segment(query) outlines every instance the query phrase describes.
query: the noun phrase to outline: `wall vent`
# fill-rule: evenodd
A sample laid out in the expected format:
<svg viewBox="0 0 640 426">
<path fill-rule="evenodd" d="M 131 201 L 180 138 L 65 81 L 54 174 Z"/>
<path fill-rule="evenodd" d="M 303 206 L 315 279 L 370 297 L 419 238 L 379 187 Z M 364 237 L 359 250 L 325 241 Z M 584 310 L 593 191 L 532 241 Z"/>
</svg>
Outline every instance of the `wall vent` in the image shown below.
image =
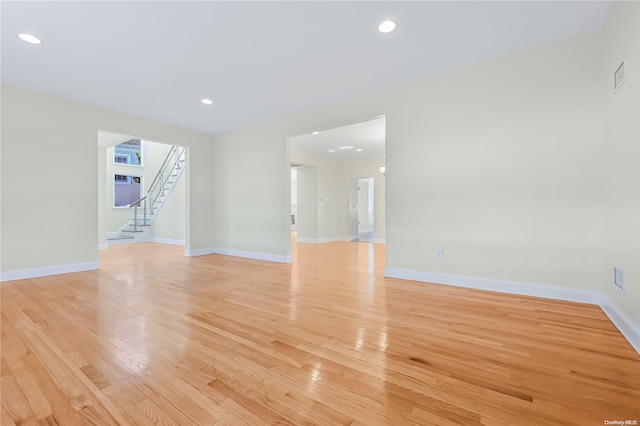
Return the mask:
<svg viewBox="0 0 640 426">
<path fill-rule="evenodd" d="M 621 268 L 615 267 L 614 268 L 614 285 L 616 285 L 619 289 L 623 290 L 624 288 L 624 272 Z"/>
<path fill-rule="evenodd" d="M 624 61 L 623 61 L 616 70 L 614 74 L 614 92 L 620 88 L 624 83 L 625 82 Z"/>
</svg>

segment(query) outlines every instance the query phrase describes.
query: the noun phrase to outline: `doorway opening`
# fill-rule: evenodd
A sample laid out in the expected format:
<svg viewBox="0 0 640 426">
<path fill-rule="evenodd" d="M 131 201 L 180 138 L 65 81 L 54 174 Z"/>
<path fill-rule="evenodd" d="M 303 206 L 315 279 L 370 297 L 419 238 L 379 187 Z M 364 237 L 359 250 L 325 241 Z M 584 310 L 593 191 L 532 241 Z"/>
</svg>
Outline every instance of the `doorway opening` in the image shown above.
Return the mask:
<svg viewBox="0 0 640 426">
<path fill-rule="evenodd" d="M 299 163 L 291 163 L 291 236 L 292 242 L 314 243 L 318 242 L 318 219 L 319 211 L 324 208 L 324 203 L 322 199 L 318 200 L 318 182 L 317 180 L 318 172 L 316 167 L 304 165 Z"/>
<path fill-rule="evenodd" d="M 385 116 L 379 116 L 349 125 L 325 130 L 320 129 L 307 134 L 289 137 L 290 164 L 292 169 L 291 198 L 291 211 L 292 219 L 291 230 L 292 248 L 295 243 L 325 243 L 337 241 L 365 241 L 371 243 L 385 243 L 385 176 L 383 171 L 385 164 Z"/>
<path fill-rule="evenodd" d="M 111 245 L 144 242 L 162 243 L 185 246 L 188 215 L 187 207 L 188 180 L 185 172 L 188 167 L 186 147 L 169 144 L 165 142 L 147 140 L 136 136 L 98 130 L 98 226 L 99 248 L 106 249 Z"/>
<path fill-rule="evenodd" d="M 365 178 L 355 178 L 350 180 L 349 185 L 350 213 L 350 227 L 351 241 L 374 242 L 374 225 L 375 221 L 374 214 L 375 196 L 374 185 L 375 185 L 373 176 Z"/>
</svg>

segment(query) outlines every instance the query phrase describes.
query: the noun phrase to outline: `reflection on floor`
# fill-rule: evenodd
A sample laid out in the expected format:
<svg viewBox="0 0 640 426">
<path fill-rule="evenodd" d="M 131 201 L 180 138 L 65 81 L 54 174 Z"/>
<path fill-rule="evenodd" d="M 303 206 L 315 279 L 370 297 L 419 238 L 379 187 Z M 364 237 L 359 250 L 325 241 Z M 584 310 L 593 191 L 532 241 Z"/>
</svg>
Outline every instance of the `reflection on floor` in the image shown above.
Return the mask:
<svg viewBox="0 0 640 426">
<path fill-rule="evenodd" d="M 365 242 L 374 242 L 374 235 L 373 231 L 370 231 L 366 232 L 360 232 L 358 235 L 358 239 L 354 241 Z"/>
</svg>

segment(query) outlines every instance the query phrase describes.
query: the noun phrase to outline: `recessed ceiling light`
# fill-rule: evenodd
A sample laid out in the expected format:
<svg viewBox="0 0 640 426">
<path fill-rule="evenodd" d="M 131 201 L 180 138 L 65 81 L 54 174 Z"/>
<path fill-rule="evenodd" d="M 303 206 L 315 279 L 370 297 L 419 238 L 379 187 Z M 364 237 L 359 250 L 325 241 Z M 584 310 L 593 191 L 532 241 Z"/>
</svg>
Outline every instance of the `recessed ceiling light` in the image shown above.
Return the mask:
<svg viewBox="0 0 640 426">
<path fill-rule="evenodd" d="M 349 150 L 354 148 L 354 146 L 350 145 L 346 146 L 341 146 L 337 148 L 340 150 Z"/>
<path fill-rule="evenodd" d="M 210 99 L 204 98 L 206 99 L 202 99 L 201 102 L 206 105 L 210 105 L 214 102 Z"/>
<path fill-rule="evenodd" d="M 337 152 L 333 149 L 329 149 L 328 152 L 335 153 L 333 152 Z"/>
<path fill-rule="evenodd" d="M 317 131 L 312 132 L 313 135 L 316 135 L 320 133 Z"/>
<path fill-rule="evenodd" d="M 31 44 L 35 44 L 37 45 L 42 44 L 42 41 L 38 38 L 30 34 L 25 33 L 21 33 L 17 35 L 22 40 Z"/>
<path fill-rule="evenodd" d="M 356 149 L 357 152 L 361 152 L 364 150 L 362 149 Z"/>
<path fill-rule="evenodd" d="M 388 33 L 394 31 L 396 27 L 396 23 L 393 21 L 388 20 L 383 22 L 378 26 L 378 30 L 382 33 Z"/>
</svg>

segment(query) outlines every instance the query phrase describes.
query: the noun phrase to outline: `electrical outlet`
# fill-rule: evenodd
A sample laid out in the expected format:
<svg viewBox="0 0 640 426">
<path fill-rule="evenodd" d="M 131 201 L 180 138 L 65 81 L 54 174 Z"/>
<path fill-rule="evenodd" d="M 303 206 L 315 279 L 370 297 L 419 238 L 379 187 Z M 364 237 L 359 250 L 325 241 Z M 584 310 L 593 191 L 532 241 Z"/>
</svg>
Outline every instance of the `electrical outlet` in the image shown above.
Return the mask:
<svg viewBox="0 0 640 426">
<path fill-rule="evenodd" d="M 259 242 L 260 238 L 259 236 L 256 236 L 256 243 L 257 243 L 261 242 L 260 241 Z"/>
<path fill-rule="evenodd" d="M 439 248 L 437 249 L 436 250 L 436 258 L 439 259 L 444 259 L 444 252 L 443 248 Z"/>
<path fill-rule="evenodd" d="M 614 285 L 618 287 L 621 290 L 625 289 L 624 288 L 624 270 L 618 267 L 614 267 Z"/>
</svg>

